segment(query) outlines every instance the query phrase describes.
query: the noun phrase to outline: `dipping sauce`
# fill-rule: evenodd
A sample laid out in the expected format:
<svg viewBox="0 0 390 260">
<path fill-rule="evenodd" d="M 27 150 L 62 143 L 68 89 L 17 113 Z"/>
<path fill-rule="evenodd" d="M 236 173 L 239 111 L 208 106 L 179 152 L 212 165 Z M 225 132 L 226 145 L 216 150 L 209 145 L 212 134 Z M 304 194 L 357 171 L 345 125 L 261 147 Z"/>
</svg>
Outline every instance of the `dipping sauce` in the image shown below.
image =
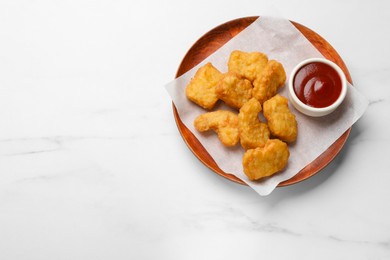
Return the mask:
<svg viewBox="0 0 390 260">
<path fill-rule="evenodd" d="M 295 92 L 297 96 L 301 101 L 307 105 L 312 107 L 321 108 L 329 106 L 337 100 L 341 93 L 342 87 L 342 83 L 340 77 L 335 69 L 328 65 L 320 62 L 312 62 L 305 65 L 297 71 L 293 81 L 293 87 Z"/>
</svg>

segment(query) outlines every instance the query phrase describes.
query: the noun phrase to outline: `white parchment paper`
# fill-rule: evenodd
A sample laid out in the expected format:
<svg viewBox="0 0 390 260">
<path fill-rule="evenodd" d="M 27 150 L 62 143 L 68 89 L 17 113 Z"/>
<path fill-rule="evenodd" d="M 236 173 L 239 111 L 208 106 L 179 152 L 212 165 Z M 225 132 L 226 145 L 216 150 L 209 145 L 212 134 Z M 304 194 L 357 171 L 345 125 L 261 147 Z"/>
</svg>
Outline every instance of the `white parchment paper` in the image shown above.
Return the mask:
<svg viewBox="0 0 390 260">
<path fill-rule="evenodd" d="M 296 116 L 298 124 L 298 139 L 293 145 L 289 145 L 290 155 L 287 167 L 281 172 L 263 181 L 254 182 L 249 180 L 243 172 L 242 165 L 242 159 L 244 152 L 240 145 L 233 148 L 224 147 L 220 142 L 215 134 L 199 133 L 193 126 L 193 122 L 196 117 L 206 111 L 187 99 L 185 93 L 185 87 L 194 75 L 198 68 L 209 61 L 222 72 L 227 72 L 227 63 L 230 53 L 234 50 L 263 52 L 271 59 L 277 60 L 283 64 L 287 75 L 287 80 L 294 66 L 304 59 L 323 56 L 288 20 L 274 17 L 261 17 L 194 68 L 165 86 L 172 99 L 184 124 L 198 139 L 213 158 L 220 168 L 225 172 L 233 174 L 245 182 L 260 195 L 269 195 L 279 183 L 292 177 L 321 154 L 361 117 L 368 105 L 368 101 L 357 91 L 355 87 L 349 86 L 346 98 L 340 107 L 328 117 L 314 118 L 303 115 L 290 105 L 290 109 Z M 283 86 L 278 92 L 283 96 L 288 97 L 287 86 Z M 226 109 L 222 103 L 214 109 Z"/>
</svg>

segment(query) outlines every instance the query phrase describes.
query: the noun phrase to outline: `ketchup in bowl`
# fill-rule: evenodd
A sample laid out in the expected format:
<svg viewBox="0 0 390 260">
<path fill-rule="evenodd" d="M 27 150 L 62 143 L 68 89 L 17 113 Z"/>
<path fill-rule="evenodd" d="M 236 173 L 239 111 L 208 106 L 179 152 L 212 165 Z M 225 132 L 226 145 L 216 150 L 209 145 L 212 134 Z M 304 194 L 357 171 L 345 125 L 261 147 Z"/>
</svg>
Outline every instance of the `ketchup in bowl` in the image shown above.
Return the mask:
<svg viewBox="0 0 390 260">
<path fill-rule="evenodd" d="M 342 87 L 341 79 L 337 71 L 329 65 L 322 62 L 311 62 L 301 67 L 296 73 L 293 82 L 294 91 L 299 99 L 305 104 L 312 107 L 319 108 L 330 106 L 338 99 L 341 93 Z"/>
<path fill-rule="evenodd" d="M 333 112 L 343 101 L 347 92 L 347 83 L 345 75 L 339 66 L 331 61 L 323 58 L 311 58 L 302 61 L 295 66 L 291 72 L 288 82 L 288 87 L 289 97 L 292 104 L 296 109 L 306 115 L 316 117 L 324 116 Z"/>
</svg>

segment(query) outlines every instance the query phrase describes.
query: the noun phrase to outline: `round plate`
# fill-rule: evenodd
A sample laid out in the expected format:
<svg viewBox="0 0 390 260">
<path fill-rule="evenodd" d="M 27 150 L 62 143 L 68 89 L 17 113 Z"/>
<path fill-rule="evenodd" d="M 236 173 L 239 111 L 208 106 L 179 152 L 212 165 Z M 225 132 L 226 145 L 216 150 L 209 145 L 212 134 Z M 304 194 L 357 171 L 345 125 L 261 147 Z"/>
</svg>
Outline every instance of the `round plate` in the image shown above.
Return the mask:
<svg viewBox="0 0 390 260">
<path fill-rule="evenodd" d="M 205 34 L 192 46 L 184 57 L 177 71 L 176 77 L 180 76 L 198 64 L 236 35 L 256 20 L 259 16 L 252 16 L 233 20 L 220 25 Z M 221 170 L 210 155 L 188 128 L 182 122 L 178 114 L 176 108 L 173 103 L 173 110 L 178 129 L 187 145 L 200 161 L 216 173 L 232 181 L 246 185 L 242 180 L 231 174 L 225 172 Z M 350 128 L 323 153 L 299 172 L 293 177 L 280 183 L 278 187 L 290 185 L 304 180 L 314 175 L 330 163 L 341 150 L 349 136 L 351 129 Z M 348 80 L 352 85 L 352 80 L 348 70 L 343 61 L 336 51 L 329 43 L 316 33 L 308 28 L 298 23 L 291 21 L 294 26 L 321 52 L 323 56 L 339 65 L 344 72 Z"/>
</svg>

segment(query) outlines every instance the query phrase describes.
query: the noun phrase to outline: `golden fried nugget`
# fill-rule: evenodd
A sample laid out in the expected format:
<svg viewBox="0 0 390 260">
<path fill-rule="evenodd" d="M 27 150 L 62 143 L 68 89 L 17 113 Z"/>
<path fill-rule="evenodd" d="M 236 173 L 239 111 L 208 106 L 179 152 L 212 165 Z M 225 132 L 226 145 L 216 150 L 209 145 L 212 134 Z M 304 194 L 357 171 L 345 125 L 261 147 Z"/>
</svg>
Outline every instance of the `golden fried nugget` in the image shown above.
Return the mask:
<svg viewBox="0 0 390 260">
<path fill-rule="evenodd" d="M 237 144 L 239 140 L 238 121 L 238 115 L 230 111 L 222 110 L 217 110 L 219 111 L 208 112 L 200 115 L 196 118 L 194 122 L 194 126 L 198 131 L 202 132 L 210 130 L 214 130 L 217 134 L 221 142 L 226 146 L 233 146 Z"/>
<path fill-rule="evenodd" d="M 240 136 L 240 140 L 241 144 L 244 149 L 250 149 L 263 146 L 269 138 L 270 134 L 267 124 L 261 122 L 258 116 L 262 109 L 261 104 L 254 98 L 252 98 L 242 106 L 239 112 L 238 119 L 238 124 Z"/>
<path fill-rule="evenodd" d="M 268 122 L 268 126 L 271 132 L 271 134 L 286 142 L 292 142 L 296 140 L 298 131 L 297 126 L 297 122 L 294 114 L 292 114 L 288 106 L 288 99 L 278 94 L 263 103 L 263 113 Z"/>
<path fill-rule="evenodd" d="M 242 163 L 244 172 L 250 180 L 258 180 L 264 177 L 270 176 L 276 173 L 286 167 L 288 161 L 289 155 L 289 150 L 287 144 L 277 139 L 269 139 L 266 143 L 264 147 L 252 149 L 246 151 L 243 157 Z"/>
<path fill-rule="evenodd" d="M 238 74 L 234 72 L 227 72 L 222 78 L 217 85 L 216 88 L 217 97 L 222 100 L 228 105 L 234 108 L 239 109 L 252 97 L 252 91 L 253 87 L 250 81 L 242 77 Z"/>
<path fill-rule="evenodd" d="M 283 86 L 286 80 L 286 74 L 282 64 L 274 60 L 270 60 L 260 75 L 254 80 L 253 84 L 254 88 L 252 93 L 254 97 L 258 99 L 261 104 L 262 104 L 267 100 L 272 97 L 276 94 L 278 89 Z"/>
<path fill-rule="evenodd" d="M 268 57 L 264 54 L 260 52 L 243 52 L 238 50 L 234 50 L 230 55 L 228 62 L 228 70 L 235 72 L 243 76 L 252 82 L 257 76 L 257 75 L 261 73 L 266 66 L 268 61 Z"/>
<path fill-rule="evenodd" d="M 208 63 L 198 69 L 195 75 L 187 86 L 186 89 L 186 96 L 192 101 L 202 107 L 206 109 L 212 109 L 215 104 L 218 100 L 215 90 L 216 85 L 222 77 L 223 74 L 218 70 L 210 63 Z"/>
</svg>

